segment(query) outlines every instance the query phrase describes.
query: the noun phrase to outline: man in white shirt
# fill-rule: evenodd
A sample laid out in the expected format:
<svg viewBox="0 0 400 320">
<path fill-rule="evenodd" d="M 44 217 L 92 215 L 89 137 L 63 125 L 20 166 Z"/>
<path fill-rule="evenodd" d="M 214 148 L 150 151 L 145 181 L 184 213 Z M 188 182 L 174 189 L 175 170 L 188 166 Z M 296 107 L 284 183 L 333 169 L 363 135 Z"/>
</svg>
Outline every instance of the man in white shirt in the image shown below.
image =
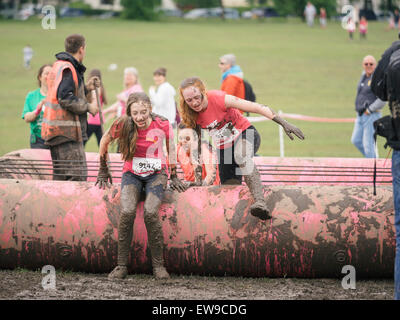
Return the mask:
<svg viewBox="0 0 400 320">
<path fill-rule="evenodd" d="M 173 86 L 166 81 L 166 74 L 167 70 L 164 68 L 159 68 L 153 72 L 153 79 L 156 86 L 151 86 L 149 90 L 149 94 L 152 104 L 152 112 L 167 118 L 170 123 L 174 128 L 176 125 L 176 108 L 175 99 L 176 91 Z"/>
<path fill-rule="evenodd" d="M 304 11 L 304 15 L 306 19 L 306 21 L 309 27 L 312 27 L 314 23 L 314 19 L 316 14 L 316 9 L 313 4 L 309 1 L 308 1 Z"/>
</svg>

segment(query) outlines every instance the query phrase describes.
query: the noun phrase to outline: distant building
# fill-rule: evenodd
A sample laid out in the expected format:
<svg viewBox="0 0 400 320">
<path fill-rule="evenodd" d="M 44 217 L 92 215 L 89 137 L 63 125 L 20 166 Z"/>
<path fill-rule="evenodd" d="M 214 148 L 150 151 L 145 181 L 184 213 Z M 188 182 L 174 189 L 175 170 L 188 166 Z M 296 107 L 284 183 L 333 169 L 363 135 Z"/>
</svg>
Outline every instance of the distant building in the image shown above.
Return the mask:
<svg viewBox="0 0 400 320">
<path fill-rule="evenodd" d="M 368 9 L 372 9 L 376 14 L 382 13 L 381 12 L 380 6 L 382 2 L 381 0 L 365 0 L 351 1 L 351 4 L 350 1 L 348 0 L 337 0 L 337 9 L 340 13 L 342 7 L 345 5 L 350 5 L 354 6 L 357 11 L 364 9 L 365 2 L 367 4 L 368 8 Z"/>
<path fill-rule="evenodd" d="M 90 4 L 93 9 L 99 9 L 119 11 L 123 9 L 120 3 L 120 0 L 84 0 L 84 3 Z M 223 0 L 223 5 L 227 7 L 244 7 L 248 6 L 248 4 L 247 0 Z M 174 0 L 162 0 L 161 7 L 161 8 L 166 9 L 175 9 L 177 8 Z"/>
</svg>

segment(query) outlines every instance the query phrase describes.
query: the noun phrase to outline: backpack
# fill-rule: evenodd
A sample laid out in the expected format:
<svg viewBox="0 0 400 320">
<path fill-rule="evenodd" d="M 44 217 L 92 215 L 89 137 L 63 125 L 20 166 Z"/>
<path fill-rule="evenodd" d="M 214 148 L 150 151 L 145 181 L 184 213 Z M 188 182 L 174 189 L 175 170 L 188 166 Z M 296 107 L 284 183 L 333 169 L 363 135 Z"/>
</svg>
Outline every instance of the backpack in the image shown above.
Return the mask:
<svg viewBox="0 0 400 320">
<path fill-rule="evenodd" d="M 380 99 L 384 101 L 388 100 L 388 94 L 387 88 L 388 84 L 387 73 L 390 63 L 392 70 L 395 66 L 391 58 L 392 54 L 396 51 L 400 49 L 400 41 L 396 41 L 392 43 L 391 47 L 386 50 L 383 54 L 375 70 L 371 80 L 371 89 L 374 94 Z M 390 84 L 393 84 L 393 78 Z"/>
<path fill-rule="evenodd" d="M 397 50 L 391 55 L 389 64 L 386 73 L 386 78 L 388 93 L 388 99 L 392 101 L 400 101 L 400 50 Z"/>
<path fill-rule="evenodd" d="M 243 81 L 245 89 L 245 97 L 244 99 L 249 101 L 254 102 L 256 101 L 256 97 L 252 87 L 248 81 L 244 80 Z"/>
</svg>

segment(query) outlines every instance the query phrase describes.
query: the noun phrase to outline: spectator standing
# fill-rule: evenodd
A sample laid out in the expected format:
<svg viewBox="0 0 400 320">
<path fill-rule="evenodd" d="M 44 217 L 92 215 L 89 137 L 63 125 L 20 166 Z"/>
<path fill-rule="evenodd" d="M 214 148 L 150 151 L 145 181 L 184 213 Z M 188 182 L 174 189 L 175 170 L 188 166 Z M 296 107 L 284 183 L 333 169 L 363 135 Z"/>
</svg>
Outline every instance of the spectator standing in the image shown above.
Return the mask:
<svg viewBox="0 0 400 320">
<path fill-rule="evenodd" d="M 128 67 L 124 69 L 124 77 L 123 82 L 124 90 L 117 95 L 117 101 L 112 105 L 103 111 L 103 115 L 110 113 L 112 118 L 117 118 L 125 114 L 126 108 L 126 103 L 130 95 L 137 92 L 143 92 L 143 89 L 139 82 L 139 77 L 137 68 L 132 67 Z M 107 120 L 110 118 L 108 116 Z"/>
<path fill-rule="evenodd" d="M 351 140 L 352 142 L 363 155 L 365 158 L 374 158 L 375 154 L 374 131 L 373 122 L 381 117 L 381 110 L 386 103 L 376 97 L 372 91 L 370 86 L 373 73 L 376 67 L 376 61 L 374 57 L 370 55 L 363 58 L 363 72 L 357 87 L 357 94 L 355 102 L 355 111 L 357 112 L 357 116 Z"/>
<path fill-rule="evenodd" d="M 44 100 L 47 94 L 47 77 L 53 67 L 49 64 L 45 64 L 40 68 L 38 72 L 37 77 L 39 88 L 35 90 L 28 93 L 26 97 L 23 111 L 22 118 L 28 123 L 30 123 L 30 147 L 33 149 L 49 149 L 49 147 L 44 144 L 44 141 L 41 136 L 41 131 L 43 118 L 44 108 Z"/>
<path fill-rule="evenodd" d="M 367 19 L 363 16 L 362 15 L 359 25 L 360 38 L 362 39 L 366 39 L 368 28 L 368 23 Z"/>
<path fill-rule="evenodd" d="M 308 26 L 311 27 L 314 25 L 314 19 L 316 15 L 316 9 L 314 5 L 309 1 L 308 1 L 304 10 L 304 15 Z"/>
<path fill-rule="evenodd" d="M 232 95 L 241 99 L 245 99 L 245 88 L 243 80 L 243 73 L 239 65 L 236 64 L 236 58 L 234 54 L 226 54 L 221 56 L 219 60 L 219 67 L 222 74 L 222 81 L 220 90 L 221 90 L 230 95 Z M 239 112 L 243 113 L 242 111 Z"/>
<path fill-rule="evenodd" d="M 353 40 L 353 35 L 355 31 L 356 27 L 354 20 L 351 18 L 349 18 L 347 22 L 346 29 L 348 32 L 350 41 L 351 40 Z"/>
<path fill-rule="evenodd" d="M 326 9 L 323 7 L 321 7 L 320 10 L 320 17 L 319 15 L 320 27 L 322 28 L 326 28 L 327 24 L 327 16 Z"/>
<path fill-rule="evenodd" d="M 23 48 L 23 54 L 24 66 L 26 69 L 30 69 L 31 67 L 30 63 L 33 57 L 33 50 L 29 44 Z"/>
<path fill-rule="evenodd" d="M 171 84 L 166 81 L 166 76 L 167 72 L 166 68 L 159 68 L 153 72 L 153 80 L 156 85 L 149 88 L 149 96 L 151 100 L 153 108 L 153 112 L 164 117 L 168 119 L 173 128 L 176 126 L 176 105 L 175 98 L 176 92 L 174 88 Z"/>
</svg>

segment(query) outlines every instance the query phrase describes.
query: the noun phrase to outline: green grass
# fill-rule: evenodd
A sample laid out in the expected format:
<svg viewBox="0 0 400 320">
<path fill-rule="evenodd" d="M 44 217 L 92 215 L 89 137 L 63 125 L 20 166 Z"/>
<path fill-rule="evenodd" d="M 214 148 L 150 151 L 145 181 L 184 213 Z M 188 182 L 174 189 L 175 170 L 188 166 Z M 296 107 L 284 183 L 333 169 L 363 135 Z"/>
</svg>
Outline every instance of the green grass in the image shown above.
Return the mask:
<svg viewBox="0 0 400 320">
<path fill-rule="evenodd" d="M 352 43 L 339 23 L 329 23 L 327 30 L 309 28 L 298 20 L 269 22 L 265 21 L 235 21 L 203 20 L 194 22 L 171 20 L 150 23 L 119 20 L 71 19 L 57 20 L 56 30 L 43 30 L 39 19 L 35 18 L 24 22 L 16 21 L 0 21 L 0 99 L 0 155 L 21 148 L 29 148 L 29 126 L 20 118 L 26 93 L 36 88 L 36 72 L 41 64 L 54 61 L 54 54 L 63 50 L 63 43 L 66 36 L 73 33 L 81 33 L 87 38 L 87 51 L 84 63 L 88 69 L 101 68 L 110 104 L 114 102 L 116 94 L 121 91 L 123 68 L 134 65 L 139 71 L 141 83 L 146 91 L 152 83 L 152 71 L 161 66 L 168 68 L 168 79 L 176 88 L 185 77 L 196 75 L 202 78 L 210 89 L 218 89 L 220 85 L 220 72 L 217 65 L 219 56 L 231 52 L 236 54 L 238 62 L 255 91 L 258 102 L 268 105 L 276 110 L 313 116 L 339 118 L 355 117 L 354 104 L 357 83 L 361 73 L 361 59 L 369 53 L 378 59 L 386 48 L 397 38 L 396 31 L 385 32 L 386 23 L 370 22 L 367 41 L 360 41 L 357 34 Z M 307 157 L 358 157 L 362 154 L 350 143 L 353 123 L 317 123 L 288 120 L 301 128 L 306 137 L 305 141 L 291 141 L 285 137 L 285 155 Z M 255 124 L 263 137 L 259 154 L 265 156 L 279 156 L 278 126 L 269 121 Z M 34 50 L 33 68 L 27 72 L 22 66 L 22 48 L 29 43 Z M 98 151 L 94 135 L 86 147 L 87 151 Z M 379 139 L 379 155 L 384 158 L 388 152 L 383 149 L 383 141 Z M 113 72 L 106 70 L 111 63 L 118 63 L 118 69 Z M 386 106 L 384 114 L 389 113 Z"/>
</svg>

